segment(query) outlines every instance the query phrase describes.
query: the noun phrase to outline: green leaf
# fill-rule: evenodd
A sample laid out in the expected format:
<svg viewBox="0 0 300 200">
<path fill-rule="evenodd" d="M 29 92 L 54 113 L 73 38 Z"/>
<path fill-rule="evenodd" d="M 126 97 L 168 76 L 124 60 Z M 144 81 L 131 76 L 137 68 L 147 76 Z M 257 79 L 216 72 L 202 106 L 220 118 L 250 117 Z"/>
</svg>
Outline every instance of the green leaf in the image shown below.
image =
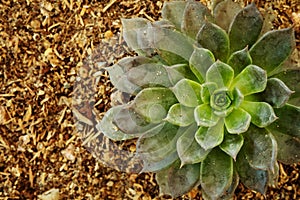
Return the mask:
<svg viewBox="0 0 300 200">
<path fill-rule="evenodd" d="M 212 127 L 206 128 L 208 127 L 200 127 L 197 131 L 195 135 L 195 138 L 196 140 L 201 146 L 203 148 L 206 150 L 211 149 L 217 146 L 222 143 L 224 136 L 224 120 L 222 119 L 220 119 L 216 125 Z"/>
<path fill-rule="evenodd" d="M 274 110 L 278 119 L 267 128 L 272 131 L 275 130 L 284 134 L 286 134 L 295 137 L 300 138 L 300 108 L 292 105 L 286 104 L 286 105 L 280 108 Z"/>
<path fill-rule="evenodd" d="M 239 89 L 241 93 L 245 96 L 263 91 L 266 87 L 267 81 L 267 75 L 265 71 L 259 67 L 254 65 L 248 65 L 242 72 L 235 77 L 231 85 L 231 89 L 235 87 Z"/>
<path fill-rule="evenodd" d="M 279 79 L 283 81 L 287 86 L 289 88 L 294 92 L 290 97 L 289 103 L 298 106 L 300 106 L 300 69 L 288 69 L 290 70 L 283 71 L 273 76 L 274 77 Z"/>
<path fill-rule="evenodd" d="M 268 129 L 269 130 L 271 131 L 277 142 L 278 147 L 277 158 L 279 161 L 287 165 L 291 165 L 295 163 L 299 163 L 300 161 L 300 137 L 291 136 L 276 130 L 277 129 L 269 129 L 269 126 Z"/>
<path fill-rule="evenodd" d="M 122 108 L 123 110 L 124 105 L 119 105 L 121 106 L 116 106 L 108 110 L 102 119 L 101 122 L 96 125 L 97 129 L 101 131 L 105 136 L 114 141 L 117 141 L 126 140 L 138 137 L 138 134 L 127 134 L 120 130 L 113 122 L 113 118 L 119 113 Z"/>
<path fill-rule="evenodd" d="M 219 119 L 219 117 L 214 114 L 211 107 L 207 104 L 204 104 L 197 106 L 194 111 L 194 118 L 197 123 L 198 127 L 199 126 L 211 127 L 216 125 Z"/>
<path fill-rule="evenodd" d="M 195 107 L 200 104 L 202 103 L 200 95 L 201 87 L 202 86 L 198 83 L 194 81 L 186 79 L 183 79 L 178 82 L 177 82 L 175 86 L 171 88 L 171 89 L 175 95 L 179 102 L 181 104 L 188 107 Z"/>
<path fill-rule="evenodd" d="M 193 164 L 198 163 L 204 160 L 204 159 L 210 151 L 211 150 L 204 150 L 197 142 L 194 138 L 195 134 L 197 130 L 197 126 L 195 125 L 196 124 L 192 125 L 178 138 L 177 143 L 177 149 L 178 155 L 181 161 L 181 166 L 183 166 L 187 164 Z"/>
<path fill-rule="evenodd" d="M 210 104 L 211 95 L 213 95 L 214 91 L 218 88 L 217 84 L 213 82 L 207 82 L 203 84 L 202 83 L 201 97 L 202 101 L 206 104 Z"/>
<path fill-rule="evenodd" d="M 250 54 L 252 58 L 253 64 L 263 67 L 267 71 L 270 76 L 274 70 L 276 72 L 276 68 L 286 60 L 292 52 L 295 45 L 294 33 L 292 28 L 270 31 L 265 34 L 254 44 L 250 50 Z"/>
<path fill-rule="evenodd" d="M 117 112 L 117 110 L 113 113 L 114 115 L 112 121 L 120 130 L 127 134 L 132 134 L 141 133 L 153 127 L 153 124 L 151 124 L 147 123 L 145 119 L 137 113 L 132 110 L 128 105 L 126 107 L 126 105 Z"/>
<path fill-rule="evenodd" d="M 182 32 L 186 33 L 189 36 L 194 39 L 202 26 L 206 20 L 212 20 L 212 16 L 211 16 L 210 12 L 207 7 L 202 4 L 202 3 L 194 1 L 187 1 L 187 4 L 183 14 L 182 28 Z"/>
<path fill-rule="evenodd" d="M 156 177 L 158 184 L 160 188 L 160 193 L 162 194 L 166 194 L 166 192 L 172 196 L 174 198 L 182 195 L 188 192 L 197 185 L 199 180 L 200 174 L 200 164 L 186 165 L 182 167 L 180 167 L 180 162 L 176 161 L 167 169 L 156 173 Z"/>
<path fill-rule="evenodd" d="M 183 1 L 174 1 L 170 2 L 165 2 L 162 9 L 162 18 L 167 20 L 173 23 L 179 31 L 181 28 L 181 24 L 183 20 L 183 15 L 187 2 Z"/>
<path fill-rule="evenodd" d="M 187 126 L 195 122 L 194 117 L 194 108 L 184 106 L 178 103 L 170 107 L 166 120 L 171 123 L 178 126 Z"/>
<path fill-rule="evenodd" d="M 263 18 L 259 11 L 256 7 L 254 3 L 252 3 L 241 10 L 235 17 L 233 21 L 230 26 L 229 30 L 230 48 L 231 52 L 235 52 L 235 51 L 243 49 L 248 46 L 250 47 L 255 43 L 259 36 L 263 25 Z"/>
<path fill-rule="evenodd" d="M 232 199 L 234 195 L 235 191 L 239 184 L 239 177 L 237 172 L 234 167 L 233 171 L 232 182 L 229 188 L 224 192 L 220 198 L 220 200 L 232 200 Z"/>
<path fill-rule="evenodd" d="M 155 26 L 150 24 L 148 28 L 142 33 L 140 33 L 141 37 L 146 37 L 147 41 L 148 42 L 150 47 L 155 49 L 158 54 L 160 55 L 160 51 L 166 52 L 170 52 L 175 55 L 179 56 L 187 61 L 189 61 L 190 57 L 194 50 L 194 49 L 193 45 L 195 41 L 192 39 L 187 37 L 183 34 L 169 27 L 159 26 Z"/>
<path fill-rule="evenodd" d="M 279 79 L 275 78 L 269 78 L 267 82 L 267 86 L 263 93 L 262 92 L 261 96 L 263 99 L 263 101 L 267 102 L 271 105 L 276 108 L 279 108 L 285 105 L 289 99 L 290 96 L 293 92 Z"/>
<path fill-rule="evenodd" d="M 270 170 L 274 172 L 274 166 L 277 161 L 277 143 L 274 137 L 270 132 L 265 129 L 258 128 L 254 126 L 250 126 L 252 127 L 249 127 L 248 131 L 243 134 L 244 138 L 244 146 L 243 144 L 245 158 L 246 158 L 251 166 L 256 169 L 266 170 Z"/>
<path fill-rule="evenodd" d="M 228 132 L 234 134 L 239 134 L 247 131 L 250 125 L 251 119 L 251 115 L 244 110 L 239 108 L 238 109 L 234 109 L 225 119 L 225 125 L 226 127 Z"/>
<path fill-rule="evenodd" d="M 228 65 L 222 62 L 218 61 L 217 61 L 209 68 L 206 74 L 206 82 L 213 82 L 217 84 L 218 88 L 227 87 L 231 84 L 232 81 L 234 76 L 234 72 L 232 68 Z"/>
<path fill-rule="evenodd" d="M 262 128 L 267 126 L 274 122 L 277 118 L 273 109 L 268 103 L 262 102 L 256 102 L 244 101 L 241 105 L 241 107 L 251 115 L 251 122 L 257 126 Z"/>
<path fill-rule="evenodd" d="M 242 93 L 241 93 L 239 89 L 235 88 L 233 88 L 232 93 L 233 98 L 233 102 L 232 104 L 236 109 L 240 107 L 241 103 L 244 101 L 244 97 Z"/>
<path fill-rule="evenodd" d="M 227 88 L 223 88 L 215 90 L 211 97 L 210 101 L 210 105 L 215 115 L 219 116 L 220 117 L 224 117 L 228 115 L 233 109 L 231 105 L 232 103 L 231 99 L 232 99 L 231 93 L 229 92 Z"/>
<path fill-rule="evenodd" d="M 121 59 L 120 61 L 111 67 L 107 67 L 106 69 L 108 70 L 112 84 L 119 90 L 130 94 L 134 94 L 141 89 L 140 88 L 140 87 L 135 84 L 134 84 L 128 80 L 128 74 L 127 76 L 128 71 L 143 64 L 155 63 L 154 62 L 154 61 L 149 58 L 148 58 L 141 56 L 138 56 L 134 57 L 130 57 Z"/>
<path fill-rule="evenodd" d="M 190 69 L 188 65 L 184 64 L 175 64 L 177 65 L 168 66 L 164 66 L 168 74 L 169 78 L 170 82 L 171 80 L 172 85 L 174 85 L 179 81 L 182 79 L 186 78 L 187 79 L 196 81 L 197 79 L 196 77 Z"/>
<path fill-rule="evenodd" d="M 144 117 L 149 121 L 155 123 L 159 122 L 166 117 L 167 113 L 169 109 L 173 104 L 177 103 L 177 98 L 173 95 L 172 91 L 166 88 L 161 88 L 157 87 L 155 88 L 147 88 L 138 93 L 134 100 L 132 105 L 131 106 L 134 110 L 135 111 Z"/>
<path fill-rule="evenodd" d="M 121 19 L 123 31 L 123 37 L 128 46 L 133 50 L 139 53 L 140 54 L 150 54 L 154 51 L 152 49 L 148 49 L 151 47 L 149 45 L 145 47 L 145 43 L 147 43 L 147 39 L 141 37 L 142 33 L 147 30 L 148 24 L 151 23 L 147 20 L 143 18 L 136 18 L 132 19 Z"/>
<path fill-rule="evenodd" d="M 220 60 L 224 62 L 226 62 L 229 54 L 229 39 L 227 34 L 223 29 L 216 25 L 212 23 L 208 22 L 206 22 L 202 27 L 199 32 L 196 39 L 199 44 L 204 48 L 209 49 L 214 54 L 215 58 Z"/>
<path fill-rule="evenodd" d="M 238 155 L 236 165 L 240 180 L 244 185 L 250 189 L 257 191 L 263 194 L 265 194 L 267 189 L 268 181 L 268 171 L 264 170 L 254 169 L 249 163 L 245 157 L 244 153 L 243 152 L 243 147 Z"/>
<path fill-rule="evenodd" d="M 161 86 L 168 87 L 172 86 L 172 85 L 168 77 L 168 74 L 164 66 L 160 64 L 153 63 L 149 63 L 147 64 L 143 64 L 134 68 L 130 69 L 128 73 L 128 80 L 134 84 L 135 84 L 142 87 L 146 87 Z"/>
<path fill-rule="evenodd" d="M 231 55 L 228 60 L 227 63 L 229 65 L 233 68 L 235 73 L 238 74 L 246 67 L 251 64 L 252 64 L 252 58 L 251 58 L 247 47 L 239 51 L 237 51 L 232 54 Z"/>
<path fill-rule="evenodd" d="M 162 123 L 144 133 L 137 141 L 137 154 L 139 158 L 143 160 L 144 164 L 142 172 L 151 172 L 158 171 L 168 166 L 172 163 L 178 158 L 176 150 L 176 142 L 181 133 L 178 129 L 178 127 L 168 123 Z"/>
<path fill-rule="evenodd" d="M 220 195 L 221 197 L 225 191 L 231 186 L 233 178 L 233 161 L 231 157 L 226 154 L 218 148 L 216 148 L 212 150 L 201 164 L 200 175 L 201 186 L 205 193 L 212 199 L 219 199 Z"/>
<path fill-rule="evenodd" d="M 221 0 L 221 2 L 217 4 L 213 10 L 213 14 L 215 19 L 216 24 L 222 28 L 223 29 L 227 31 L 236 14 L 242 9 L 240 5 L 238 3 L 234 2 L 231 0 Z"/>
<path fill-rule="evenodd" d="M 223 141 L 220 145 L 220 147 L 221 149 L 235 160 L 236 160 L 236 157 L 243 145 L 244 141 L 244 139 L 242 135 L 234 135 L 227 133 L 226 133 Z"/>
<path fill-rule="evenodd" d="M 202 48 L 195 47 L 194 51 L 189 61 L 191 70 L 196 76 L 200 82 L 200 83 L 204 83 L 205 81 L 206 73 L 210 66 L 215 62 L 214 55 L 209 50 Z"/>
</svg>

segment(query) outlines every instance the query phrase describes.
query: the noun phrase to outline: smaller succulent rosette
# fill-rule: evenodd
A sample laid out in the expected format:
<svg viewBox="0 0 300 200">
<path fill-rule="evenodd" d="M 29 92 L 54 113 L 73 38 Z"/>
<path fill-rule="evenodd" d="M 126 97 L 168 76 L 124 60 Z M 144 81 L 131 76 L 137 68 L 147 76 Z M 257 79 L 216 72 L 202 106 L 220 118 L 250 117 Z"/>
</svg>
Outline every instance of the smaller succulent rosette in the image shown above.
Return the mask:
<svg viewBox="0 0 300 200">
<path fill-rule="evenodd" d="M 283 64 L 292 52 L 295 44 L 294 35 L 292 28 L 269 31 L 265 30 L 262 16 L 253 3 L 243 8 L 230 0 L 220 1 L 215 5 L 212 12 L 199 2 L 190 0 L 165 2 L 162 11 L 162 20 L 153 23 L 141 18 L 122 20 L 124 38 L 128 46 L 136 52 L 137 56 L 124 58 L 108 69 L 111 81 L 118 90 L 131 96 L 131 100 L 127 103 L 112 107 L 97 126 L 107 137 L 116 141 L 137 138 L 136 156 L 143 161 L 143 171 L 157 172 L 156 177 L 159 184 L 161 193 L 170 194 L 175 197 L 184 194 L 196 186 L 201 185 L 203 198 L 208 199 L 227 199 L 231 198 L 239 182 L 258 192 L 265 193 L 268 186 L 276 186 L 279 170 L 277 160 L 286 164 L 300 162 L 300 72 L 299 68 L 287 69 Z"/>
</svg>

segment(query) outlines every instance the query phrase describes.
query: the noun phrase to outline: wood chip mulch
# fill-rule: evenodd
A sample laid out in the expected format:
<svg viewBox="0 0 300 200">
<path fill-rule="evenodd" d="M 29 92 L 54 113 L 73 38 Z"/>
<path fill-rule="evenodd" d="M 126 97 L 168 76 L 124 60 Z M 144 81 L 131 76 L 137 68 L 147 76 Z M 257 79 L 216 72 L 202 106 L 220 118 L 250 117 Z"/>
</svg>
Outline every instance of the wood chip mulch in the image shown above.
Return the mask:
<svg viewBox="0 0 300 200">
<path fill-rule="evenodd" d="M 121 166 L 131 166 L 131 168 L 118 168 L 122 171 L 137 171 L 140 166 L 130 158 L 135 149 L 133 141 L 117 144 L 108 141 L 96 131 L 94 125 L 110 107 L 110 96 L 114 91 L 104 67 L 110 66 L 122 57 L 133 54 L 124 44 L 121 35 L 121 18 L 143 17 L 152 21 L 159 19 L 163 1 L 152 0 L 85 0 L 81 1 L 69 0 L 22 0 L 18 1 L 4 0 L 0 2 L 0 199 L 39 199 L 43 200 L 70 199 L 131 200 L 172 199 L 168 196 L 160 195 L 154 174 L 148 173 L 141 174 L 121 172 L 114 170 Z M 280 176 L 278 188 L 269 188 L 265 196 L 247 189 L 240 183 L 234 199 L 300 199 L 299 177 L 300 171 L 300 163 L 289 166 L 280 165 Z M 262 1 L 253 1 L 274 20 L 273 24 L 275 28 L 283 28 L 293 25 L 296 31 L 297 48 L 293 55 L 292 63 L 299 66 L 300 36 L 300 7 L 299 0 Z M 177 199 L 202 199 L 200 191 L 196 189 Z M 95 137 L 100 144 L 91 142 Z M 210 1 L 201 1 L 209 5 Z M 122 151 L 123 146 L 126 151 Z"/>
</svg>

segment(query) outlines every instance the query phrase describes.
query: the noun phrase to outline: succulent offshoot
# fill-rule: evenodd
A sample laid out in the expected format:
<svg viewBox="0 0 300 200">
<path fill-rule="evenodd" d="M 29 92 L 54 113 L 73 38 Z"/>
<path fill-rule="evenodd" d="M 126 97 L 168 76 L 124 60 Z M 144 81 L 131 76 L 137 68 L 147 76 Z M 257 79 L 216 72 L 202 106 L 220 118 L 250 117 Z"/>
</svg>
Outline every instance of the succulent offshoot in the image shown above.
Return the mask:
<svg viewBox="0 0 300 200">
<path fill-rule="evenodd" d="M 124 58 L 108 69 L 112 82 L 117 89 L 131 95 L 132 102 L 111 108 L 97 126 L 108 138 L 116 141 L 137 138 L 137 156 L 141 159 L 144 165 L 143 171 L 155 172 L 161 193 L 169 194 L 175 197 L 184 194 L 200 183 L 204 199 L 230 199 L 234 193 L 239 181 L 251 189 L 265 194 L 268 185 L 275 185 L 278 178 L 278 161 L 288 164 L 300 162 L 300 69 L 286 69 L 283 63 L 292 52 L 295 44 L 294 34 L 292 28 L 273 30 L 261 35 L 263 18 L 253 3 L 243 8 L 230 0 L 217 1 L 212 12 L 200 3 L 192 0 L 165 2 L 162 11 L 162 20 L 154 23 L 142 18 L 122 20 L 124 38 L 128 46 L 136 52 L 138 57 Z"/>
</svg>

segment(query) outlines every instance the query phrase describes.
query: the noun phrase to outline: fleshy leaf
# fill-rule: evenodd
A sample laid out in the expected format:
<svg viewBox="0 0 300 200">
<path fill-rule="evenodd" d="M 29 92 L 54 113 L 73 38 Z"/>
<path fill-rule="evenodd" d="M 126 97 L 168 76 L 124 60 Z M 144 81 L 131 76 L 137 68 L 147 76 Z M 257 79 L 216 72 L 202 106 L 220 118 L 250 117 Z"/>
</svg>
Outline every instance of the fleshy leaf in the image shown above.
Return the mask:
<svg viewBox="0 0 300 200">
<path fill-rule="evenodd" d="M 154 123 L 160 122 L 161 120 L 165 118 L 169 109 L 173 104 L 177 103 L 177 98 L 173 95 L 172 91 L 166 88 L 161 88 L 157 87 L 155 88 L 147 88 L 138 93 L 133 102 L 132 107 L 133 109 L 148 120 Z"/>
<path fill-rule="evenodd" d="M 179 31 L 181 28 L 181 22 L 182 24 L 184 10 L 186 6 L 187 2 L 183 1 L 173 1 L 171 2 L 165 2 L 162 9 L 162 18 L 167 20 L 173 23 Z"/>
<path fill-rule="evenodd" d="M 220 146 L 220 147 L 223 151 L 229 155 L 235 160 L 236 160 L 236 157 L 242 147 L 244 142 L 244 138 L 243 138 L 242 134 L 238 135 L 234 135 L 227 133 L 226 133 L 223 141 Z"/>
<path fill-rule="evenodd" d="M 254 65 L 248 65 L 242 72 L 235 77 L 232 84 L 231 83 L 231 88 L 235 87 L 239 89 L 241 93 L 245 96 L 263 91 L 265 89 L 267 82 L 267 75 L 265 71 L 259 67 Z"/>
<path fill-rule="evenodd" d="M 254 44 L 250 50 L 250 54 L 252 58 L 253 64 L 263 67 L 267 71 L 270 76 L 274 70 L 288 58 L 292 51 L 295 45 L 294 33 L 292 28 L 287 28 L 285 29 L 270 31 L 265 34 Z"/>
<path fill-rule="evenodd" d="M 270 130 L 275 138 L 277 142 L 278 146 L 277 159 L 281 162 L 287 165 L 291 165 L 295 163 L 299 163 L 300 161 L 300 138 L 285 134 L 285 133 L 280 132 L 275 129 L 269 129 L 269 127 L 268 126 L 268 130 Z"/>
<path fill-rule="evenodd" d="M 197 82 L 190 80 L 186 79 L 182 79 L 173 87 L 171 89 L 175 95 L 179 102 L 181 104 L 188 107 L 195 107 L 200 104 L 202 103 L 200 95 L 201 89 L 201 85 Z"/>
<path fill-rule="evenodd" d="M 183 34 L 175 30 L 168 27 L 161 26 L 157 26 L 149 24 L 148 28 L 141 33 L 140 32 L 140 37 L 145 37 L 150 47 L 155 49 L 156 53 L 160 54 L 160 51 L 166 52 L 170 52 L 174 55 L 179 56 L 187 61 L 188 61 L 190 57 L 194 50 L 193 43 L 196 42 L 192 39 L 187 37 Z"/>
<path fill-rule="evenodd" d="M 190 67 L 192 71 L 196 76 L 200 82 L 201 83 L 205 82 L 206 73 L 210 66 L 215 62 L 214 55 L 209 50 L 202 48 L 195 47 L 193 54 L 191 56 L 189 63 L 190 63 Z"/>
<path fill-rule="evenodd" d="M 287 102 L 290 96 L 293 92 L 279 79 L 275 78 L 269 78 L 267 82 L 267 86 L 263 93 L 262 92 L 261 96 L 265 102 L 267 102 L 276 108 L 279 108 L 285 105 Z"/>
<path fill-rule="evenodd" d="M 227 31 L 229 28 L 230 24 L 237 13 L 242 9 L 240 5 L 238 3 L 234 2 L 231 0 L 221 0 L 221 2 L 216 5 L 213 11 L 214 17 L 217 25 Z"/>
<path fill-rule="evenodd" d="M 275 162 L 274 169 L 273 171 L 269 170 L 268 171 L 268 184 L 269 186 L 274 188 L 278 187 L 279 170 L 279 166 L 278 162 Z"/>
<path fill-rule="evenodd" d="M 166 192 L 175 198 L 188 192 L 197 185 L 200 175 L 200 164 L 186 165 L 182 167 L 180 167 L 180 161 L 176 161 L 167 169 L 156 173 L 156 177 L 158 184 L 160 187 L 160 193 L 165 194 L 166 194 Z"/>
<path fill-rule="evenodd" d="M 210 12 L 207 7 L 202 4 L 202 3 L 194 1 L 188 1 L 185 9 L 183 15 L 182 28 L 182 32 L 186 33 L 189 36 L 194 39 L 205 21 L 206 20 L 211 20 L 212 18 Z"/>
<path fill-rule="evenodd" d="M 247 132 L 243 134 L 244 138 L 244 154 L 250 165 L 255 169 L 268 170 L 274 171 L 274 166 L 277 161 L 277 143 L 274 137 L 270 132 L 265 129 L 258 128 L 254 126 L 250 126 Z"/>
<path fill-rule="evenodd" d="M 108 110 L 102 119 L 100 123 L 96 125 L 97 129 L 101 131 L 105 136 L 114 141 L 117 141 L 126 140 L 138 137 L 138 135 L 136 134 L 127 134 L 122 131 L 113 123 L 113 119 L 116 114 L 120 112 L 121 109 L 123 109 L 124 105 L 119 105 L 121 106 L 116 106 Z"/>
<path fill-rule="evenodd" d="M 229 54 L 229 39 L 227 34 L 223 29 L 216 25 L 212 23 L 208 22 L 206 22 L 201 28 L 197 36 L 197 41 L 202 47 L 210 50 L 214 54 L 215 58 L 221 60 L 221 61 L 226 62 Z"/>
<path fill-rule="evenodd" d="M 205 193 L 212 199 L 219 199 L 220 195 L 221 197 L 225 191 L 231 186 L 233 178 L 233 161 L 231 157 L 226 154 L 218 148 L 216 148 L 212 150 L 201 164 L 200 175 L 201 186 Z"/>
<path fill-rule="evenodd" d="M 239 107 L 243 101 L 244 100 L 244 96 L 243 95 L 239 90 L 240 89 L 234 88 L 232 92 L 233 100 L 233 104 L 232 104 L 236 109 L 239 108 Z"/>
<path fill-rule="evenodd" d="M 231 25 L 230 26 L 229 30 L 230 48 L 231 52 L 234 52 L 243 49 L 248 46 L 250 47 L 251 46 L 255 43 L 259 36 L 263 25 L 263 18 L 259 11 L 256 7 L 254 3 L 252 3 L 241 10 L 235 17 Z"/>
<path fill-rule="evenodd" d="M 227 129 L 228 132 L 234 134 L 239 134 L 244 132 L 247 131 L 250 125 L 251 119 L 251 115 L 244 110 L 239 108 L 238 109 L 234 109 L 225 119 L 225 125 Z"/>
<path fill-rule="evenodd" d="M 206 104 L 209 104 L 210 103 L 211 95 L 213 95 L 214 91 L 218 88 L 217 84 L 213 82 L 207 82 L 203 84 L 202 83 L 201 97 L 202 101 Z"/>
<path fill-rule="evenodd" d="M 128 80 L 132 82 L 132 83 L 142 87 L 147 87 L 160 86 L 169 87 L 172 85 L 168 78 L 168 74 L 163 65 L 154 63 L 150 63 L 152 64 L 143 64 L 137 67 L 131 69 L 128 73 Z"/>
<path fill-rule="evenodd" d="M 228 90 L 227 88 L 222 88 L 214 91 L 214 92 L 211 96 L 210 101 L 210 105 L 213 110 L 215 114 L 221 117 L 227 116 L 232 110 L 231 106 L 232 102 L 231 100 L 232 98 L 231 94 Z M 224 115 L 220 114 L 222 113 L 226 115 Z"/>
<path fill-rule="evenodd" d="M 222 119 L 220 119 L 216 125 L 212 127 L 206 128 L 208 127 L 200 127 L 196 133 L 195 136 L 196 141 L 200 144 L 202 148 L 203 148 L 206 150 L 211 149 L 217 146 L 222 143 L 224 136 L 224 120 Z"/>
<path fill-rule="evenodd" d="M 275 130 L 284 134 L 286 134 L 295 137 L 300 138 L 300 108 L 292 105 L 286 104 L 286 105 L 280 108 L 276 109 L 274 109 L 275 112 L 278 117 L 278 119 L 267 128 L 271 130 L 271 131 Z"/>
<path fill-rule="evenodd" d="M 245 157 L 244 153 L 243 152 L 243 147 L 238 155 L 236 165 L 240 180 L 245 186 L 251 189 L 259 192 L 263 194 L 265 194 L 267 189 L 268 181 L 268 171 L 266 170 L 253 169 Z"/>
<path fill-rule="evenodd" d="M 135 18 L 133 19 L 122 19 L 123 37 L 128 46 L 133 50 L 140 54 L 151 54 L 153 51 L 147 43 L 147 39 L 142 37 L 141 38 L 142 33 L 146 30 L 150 22 L 147 20 L 143 18 Z"/>
<path fill-rule="evenodd" d="M 184 106 L 178 103 L 173 105 L 172 105 L 169 110 L 166 120 L 171 123 L 178 126 L 187 126 L 195 122 L 194 117 L 194 108 Z"/>
<path fill-rule="evenodd" d="M 290 70 L 282 71 L 282 72 L 275 75 L 272 77 L 278 78 L 284 82 L 288 87 L 290 89 L 295 92 L 290 96 L 290 98 L 289 103 L 298 106 L 300 106 L 300 69 L 288 69 Z"/>
<path fill-rule="evenodd" d="M 118 111 L 119 112 L 114 112 L 113 121 L 114 124 L 122 131 L 127 134 L 131 134 L 142 133 L 146 130 L 150 129 L 154 125 L 152 124 L 147 123 L 145 119 L 137 113 L 132 110 L 129 106 L 125 106 Z"/>
<path fill-rule="evenodd" d="M 228 65 L 222 62 L 218 61 L 217 61 L 209 68 L 206 74 L 206 82 L 213 82 L 217 84 L 218 88 L 227 87 L 231 84 L 232 81 L 234 76 L 234 72 L 232 68 Z"/>
<path fill-rule="evenodd" d="M 241 105 L 241 107 L 251 115 L 251 122 L 257 126 L 260 127 L 265 127 L 269 125 L 274 122 L 277 118 L 273 109 L 268 103 L 262 102 L 256 102 L 244 101 Z"/>
<path fill-rule="evenodd" d="M 195 134 L 196 130 L 197 132 L 197 127 L 194 123 L 194 125 L 192 125 L 178 138 L 177 143 L 177 149 L 178 155 L 181 161 L 181 166 L 183 166 L 187 164 L 191 164 L 198 163 L 204 160 L 204 159 L 210 151 L 211 150 L 204 150 L 197 142 L 194 138 Z"/>
<path fill-rule="evenodd" d="M 179 81 L 182 79 L 187 78 L 187 79 L 196 81 L 197 79 L 196 77 L 190 69 L 188 65 L 184 64 L 175 64 L 177 65 L 168 66 L 164 66 L 168 74 L 169 78 L 170 82 L 171 80 L 172 85 L 174 85 Z"/>
<path fill-rule="evenodd" d="M 134 84 L 128 80 L 128 78 L 127 74 L 129 70 L 139 66 L 143 64 L 154 63 L 154 61 L 148 58 L 142 56 L 138 56 L 136 57 L 127 57 L 122 59 L 117 63 L 111 67 L 107 67 L 106 69 L 108 70 L 112 84 L 119 90 L 126 93 L 133 94 L 139 90 L 140 90 L 140 87 L 135 84 Z"/>
<path fill-rule="evenodd" d="M 232 200 L 232 198 L 234 195 L 236 189 L 239 184 L 239 177 L 237 172 L 235 168 L 233 170 L 232 182 L 229 188 L 224 192 L 220 198 L 220 200 Z"/>
<path fill-rule="evenodd" d="M 238 74 L 246 67 L 251 64 L 252 64 L 252 58 L 251 58 L 247 47 L 243 49 L 235 52 L 230 56 L 227 62 L 227 64 L 231 66 L 234 70 L 235 73 Z"/>
<path fill-rule="evenodd" d="M 211 107 L 207 104 L 204 104 L 197 106 L 194 111 L 194 118 L 197 123 L 198 127 L 199 126 L 211 127 L 216 125 L 219 119 L 219 117 L 214 114 Z"/>
<path fill-rule="evenodd" d="M 172 163 L 178 158 L 176 150 L 176 142 L 181 133 L 178 129 L 178 127 L 168 123 L 162 123 L 144 133 L 137 141 L 137 153 L 140 159 L 142 159 L 144 162 L 143 172 L 150 171 L 152 172 L 160 170 L 168 166 Z"/>
</svg>

